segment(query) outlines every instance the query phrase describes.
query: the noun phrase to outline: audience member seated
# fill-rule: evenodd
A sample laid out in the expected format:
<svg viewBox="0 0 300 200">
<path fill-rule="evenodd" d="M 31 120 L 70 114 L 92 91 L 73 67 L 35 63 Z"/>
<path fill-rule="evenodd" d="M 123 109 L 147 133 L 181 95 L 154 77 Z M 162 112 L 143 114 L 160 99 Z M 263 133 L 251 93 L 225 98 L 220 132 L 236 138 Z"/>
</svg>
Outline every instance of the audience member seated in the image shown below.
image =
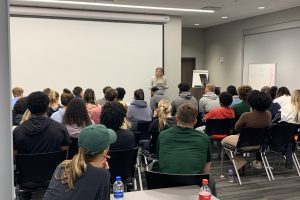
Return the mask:
<svg viewBox="0 0 300 200">
<path fill-rule="evenodd" d="M 11 104 L 12 108 L 13 108 L 18 99 L 22 98 L 23 96 L 24 91 L 23 88 L 18 87 L 14 87 L 16 88 L 13 88 L 12 93 L 14 98 L 11 100 Z"/>
<path fill-rule="evenodd" d="M 172 108 L 169 100 L 163 99 L 159 101 L 157 109 L 156 108 L 155 113 L 157 113 L 157 119 L 154 119 L 149 128 L 149 132 L 151 140 L 145 147 L 147 150 L 151 150 L 153 144 L 155 146 L 157 145 L 153 143 L 155 142 L 156 144 L 157 140 L 158 136 L 159 136 L 160 132 L 174 126 L 176 123 L 176 118 L 171 115 L 171 108 Z M 152 152 L 156 152 L 156 149 L 152 149 Z M 153 140 L 154 138 L 154 142 Z"/>
<path fill-rule="evenodd" d="M 105 103 L 105 98 L 104 97 L 102 98 L 97 100 L 97 104 L 98 104 L 102 107 Z M 103 91 L 103 95 L 105 95 L 107 89 L 112 88 L 109 86 L 105 86 L 107 87 L 104 87 L 102 91 Z"/>
<path fill-rule="evenodd" d="M 50 116 L 61 108 L 63 107 L 59 104 L 59 93 L 52 89 L 49 94 L 50 103 L 48 108 L 47 115 L 50 117 L 52 117 Z"/>
<path fill-rule="evenodd" d="M 148 107 L 147 103 L 144 99 L 144 91 L 141 89 L 139 89 L 134 91 L 134 101 L 130 104 L 128 108 L 127 117 L 134 122 L 143 121 L 151 121 L 152 119 L 152 112 L 150 108 Z"/>
<path fill-rule="evenodd" d="M 47 111 L 49 103 L 49 99 L 48 96 L 41 92 L 32 92 L 28 97 L 27 104 L 28 108 L 31 113 L 31 117 L 26 121 L 21 124 L 14 129 L 13 134 L 13 146 L 15 153 L 26 154 L 46 153 L 51 152 L 64 150 L 68 150 L 69 140 L 69 136 L 65 126 L 61 124 L 46 116 Z"/>
<path fill-rule="evenodd" d="M 53 113 L 51 116 L 52 119 L 60 123 L 62 123 L 63 118 L 65 113 L 66 108 L 68 104 L 74 97 L 74 96 L 71 92 L 70 90 L 66 89 L 64 89 L 62 94 L 61 95 L 61 103 L 63 107 L 58 109 L 58 111 Z"/>
<path fill-rule="evenodd" d="M 198 103 L 195 97 L 193 96 L 192 95 L 190 91 L 189 93 L 190 87 L 188 84 L 184 83 L 180 83 L 178 86 L 179 91 L 179 95 L 173 100 L 171 104 L 172 106 L 172 116 L 176 116 L 175 115 L 177 111 L 180 106 L 181 105 L 185 103 L 190 103 L 198 109 Z"/>
<path fill-rule="evenodd" d="M 49 88 L 45 88 L 43 91 L 43 93 L 47 95 L 49 98 L 49 95 L 51 91 L 51 89 Z"/>
<path fill-rule="evenodd" d="M 84 100 L 82 100 L 78 98 L 73 98 L 69 103 L 66 109 L 63 119 L 62 123 L 65 125 L 68 131 L 70 137 L 74 138 L 78 138 L 79 134 L 83 128 L 94 123 L 89 117 L 86 107 L 83 101 Z"/>
<path fill-rule="evenodd" d="M 252 111 L 243 113 L 235 125 L 235 131 L 240 132 L 242 128 L 263 128 L 271 126 L 272 117 L 271 113 L 267 110 L 270 106 L 272 102 L 271 97 L 265 93 L 255 90 L 251 92 L 250 92 L 247 98 L 247 102 L 248 102 L 252 109 Z M 230 135 L 223 139 L 221 143 L 222 143 L 223 146 L 225 143 L 234 146 L 236 146 L 239 138 L 239 135 Z M 234 159 L 236 163 L 237 169 L 241 169 L 247 162 L 243 157 L 239 155 L 234 155 Z M 252 162 L 253 167 L 262 169 L 261 161 L 261 158 L 257 155 L 257 160 Z M 255 146 L 252 148 L 256 149 L 260 147 Z"/>
<path fill-rule="evenodd" d="M 227 87 L 226 91 L 232 95 L 233 99 L 233 100 L 230 106 L 232 107 L 233 106 L 237 104 L 241 103 L 241 100 L 240 100 L 235 86 L 231 85 Z"/>
<path fill-rule="evenodd" d="M 151 92 L 150 105 L 151 110 L 154 111 L 157 107 L 159 101 L 163 99 L 168 100 L 170 99 L 163 93 L 165 92 L 161 90 L 160 91 L 158 87 L 155 86 L 151 88 Z"/>
<path fill-rule="evenodd" d="M 125 122 L 126 112 L 126 110 L 124 106 L 118 102 L 114 101 L 116 102 L 106 102 L 102 109 L 101 116 L 101 124 L 105 125 L 108 128 L 112 129 L 116 132 L 117 136 L 117 139 L 115 143 L 111 144 L 110 149 L 113 150 L 121 150 L 130 149 L 135 147 L 135 136 L 133 132 L 131 130 L 122 128 L 122 126 Z"/>
<path fill-rule="evenodd" d="M 275 98 L 276 92 L 274 96 L 274 92 L 271 92 L 271 88 L 267 86 L 264 86 L 261 90 L 261 92 L 265 92 L 266 94 L 270 95 L 271 99 L 272 99 L 272 103 L 269 109 L 267 109 L 271 112 L 272 116 L 272 120 L 274 119 L 276 115 L 281 114 L 279 113 L 280 105 L 278 103 L 274 103 L 273 101 Z M 274 86 L 272 87 L 276 87 L 276 88 L 278 87 Z"/>
<path fill-rule="evenodd" d="M 74 96 L 76 97 L 74 98 L 78 98 L 82 99 L 83 97 L 83 89 L 79 86 L 75 86 L 77 87 L 74 87 L 73 92 Z"/>
<path fill-rule="evenodd" d="M 234 110 L 235 116 L 236 121 L 238 121 L 241 115 L 246 112 L 250 112 L 250 107 L 247 102 L 246 99 L 247 99 L 247 95 L 252 91 L 252 88 L 250 86 L 244 85 L 245 86 L 240 86 L 238 89 L 238 94 L 239 98 L 241 101 L 241 103 L 239 103 L 233 106 L 232 109 Z"/>
<path fill-rule="evenodd" d="M 293 110 L 292 106 L 292 102 L 290 94 L 290 91 L 285 87 L 280 87 L 277 92 L 276 99 L 274 99 L 274 103 L 278 103 L 280 106 L 281 107 L 279 111 L 280 112 L 275 118 L 273 121 L 274 122 L 281 122 L 294 123 L 295 116 Z"/>
<path fill-rule="evenodd" d="M 116 90 L 117 92 L 117 96 L 116 101 L 122 104 L 126 109 L 127 111 L 128 107 L 127 104 L 123 100 L 126 93 L 125 89 L 121 87 L 117 87 Z"/>
<path fill-rule="evenodd" d="M 115 90 L 116 89 L 111 88 L 107 89 L 105 93 L 105 98 L 104 96 L 105 100 L 105 104 L 107 102 L 110 102 L 115 101 L 118 95 L 117 91 Z"/>
<path fill-rule="evenodd" d="M 209 83 L 209 84 L 206 85 L 205 89 L 205 93 L 201 99 L 199 101 L 199 112 L 201 116 L 203 116 L 210 111 L 215 108 L 219 108 L 220 106 L 219 98 L 218 97 L 215 93 L 215 87 L 214 85 Z"/>
<path fill-rule="evenodd" d="M 109 157 L 108 155 L 109 145 L 116 141 L 116 135 L 113 130 L 105 128 L 103 125 L 91 125 L 82 130 L 80 134 L 78 144 L 79 148 L 78 153 L 74 156 L 72 160 L 65 160 L 58 166 L 54 174 L 46 192 L 43 198 L 45 200 L 73 200 L 77 199 L 84 200 L 82 199 L 93 200 L 110 200 L 110 174 L 108 170 L 108 165 L 107 160 Z"/>
<path fill-rule="evenodd" d="M 83 99 L 85 103 L 86 107 L 87 110 L 90 118 L 95 124 L 99 124 L 100 122 L 101 107 L 100 105 L 95 103 L 96 99 L 94 90 L 90 89 L 86 89 L 84 93 L 84 95 Z"/>
<path fill-rule="evenodd" d="M 13 126 L 16 126 L 20 124 L 22 120 L 23 114 L 26 112 L 27 108 L 27 97 L 21 97 L 23 98 L 19 98 L 16 102 L 13 108 L 12 112 L 13 122 Z"/>
</svg>

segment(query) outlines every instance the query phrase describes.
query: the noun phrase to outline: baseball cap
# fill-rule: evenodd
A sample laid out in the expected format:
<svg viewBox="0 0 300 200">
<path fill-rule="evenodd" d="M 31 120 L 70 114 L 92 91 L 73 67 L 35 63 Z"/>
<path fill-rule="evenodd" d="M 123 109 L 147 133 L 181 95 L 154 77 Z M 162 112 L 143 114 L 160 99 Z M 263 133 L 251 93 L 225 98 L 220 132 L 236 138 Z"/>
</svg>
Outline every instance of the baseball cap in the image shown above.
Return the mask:
<svg viewBox="0 0 300 200">
<path fill-rule="evenodd" d="M 108 147 L 108 146 L 116 141 L 117 137 L 116 132 L 111 129 L 106 128 L 104 125 L 98 124 L 96 125 L 90 125 L 86 127 L 80 132 L 78 142 L 78 147 L 82 147 L 87 150 L 87 154 L 90 155 L 96 155 L 100 153 Z"/>
</svg>

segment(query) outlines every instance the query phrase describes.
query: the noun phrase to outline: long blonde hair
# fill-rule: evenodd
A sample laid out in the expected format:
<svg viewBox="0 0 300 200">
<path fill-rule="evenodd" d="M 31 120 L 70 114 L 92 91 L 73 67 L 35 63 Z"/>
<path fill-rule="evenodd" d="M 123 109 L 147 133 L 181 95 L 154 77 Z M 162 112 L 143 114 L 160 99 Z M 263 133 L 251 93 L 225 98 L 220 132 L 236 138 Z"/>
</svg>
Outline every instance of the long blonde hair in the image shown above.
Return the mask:
<svg viewBox="0 0 300 200">
<path fill-rule="evenodd" d="M 168 114 L 171 113 L 171 105 L 169 100 L 168 100 L 163 99 L 159 101 L 158 106 L 159 111 L 158 116 L 159 123 L 158 126 L 159 131 L 160 131 L 165 127 L 167 119 Z"/>
<path fill-rule="evenodd" d="M 296 123 L 300 122 L 300 90 L 298 89 L 294 91 L 291 98 L 291 102 L 293 111 L 295 114 L 295 121 Z"/>
<path fill-rule="evenodd" d="M 59 99 L 59 93 L 56 91 L 52 89 L 51 90 L 49 94 L 50 103 L 51 105 L 54 104 L 58 103 Z"/>
<path fill-rule="evenodd" d="M 66 160 L 62 162 L 60 166 L 62 170 L 62 173 L 60 177 L 56 177 L 56 179 L 60 180 L 63 184 L 67 184 L 69 189 L 70 190 L 74 188 L 74 184 L 76 180 L 82 176 L 85 172 L 87 167 L 87 163 L 88 163 L 94 160 L 99 154 L 94 156 L 89 156 L 85 153 L 87 152 L 84 148 L 80 147 L 78 149 L 78 153 L 74 156 L 72 160 Z"/>
</svg>

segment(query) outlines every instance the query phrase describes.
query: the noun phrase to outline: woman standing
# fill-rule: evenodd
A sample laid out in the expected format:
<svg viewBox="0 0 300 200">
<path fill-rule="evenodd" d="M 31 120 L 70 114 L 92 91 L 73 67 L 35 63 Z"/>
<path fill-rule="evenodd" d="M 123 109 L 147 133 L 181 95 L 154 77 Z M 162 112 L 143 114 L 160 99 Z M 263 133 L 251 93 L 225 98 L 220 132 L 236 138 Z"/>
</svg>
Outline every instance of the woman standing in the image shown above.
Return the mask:
<svg viewBox="0 0 300 200">
<path fill-rule="evenodd" d="M 164 91 L 168 88 L 167 83 L 167 79 L 165 75 L 164 77 L 163 69 L 161 67 L 157 67 L 155 71 L 155 75 L 151 78 L 151 83 L 150 88 L 154 87 L 155 86 L 159 88 L 159 90 Z"/>
</svg>

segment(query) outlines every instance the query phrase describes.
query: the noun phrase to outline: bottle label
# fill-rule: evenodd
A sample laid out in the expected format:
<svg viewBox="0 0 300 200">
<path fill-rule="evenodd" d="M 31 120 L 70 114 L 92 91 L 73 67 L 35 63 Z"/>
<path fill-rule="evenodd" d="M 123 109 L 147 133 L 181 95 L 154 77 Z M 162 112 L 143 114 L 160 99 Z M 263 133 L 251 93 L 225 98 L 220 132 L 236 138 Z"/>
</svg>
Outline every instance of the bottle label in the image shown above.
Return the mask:
<svg viewBox="0 0 300 200">
<path fill-rule="evenodd" d="M 207 192 L 208 193 L 204 192 L 206 193 L 200 193 L 199 196 L 199 200 L 211 200 L 211 194 Z"/>
<path fill-rule="evenodd" d="M 123 199 L 123 191 L 121 190 L 115 190 L 114 193 L 114 198 L 117 199 Z"/>
</svg>

